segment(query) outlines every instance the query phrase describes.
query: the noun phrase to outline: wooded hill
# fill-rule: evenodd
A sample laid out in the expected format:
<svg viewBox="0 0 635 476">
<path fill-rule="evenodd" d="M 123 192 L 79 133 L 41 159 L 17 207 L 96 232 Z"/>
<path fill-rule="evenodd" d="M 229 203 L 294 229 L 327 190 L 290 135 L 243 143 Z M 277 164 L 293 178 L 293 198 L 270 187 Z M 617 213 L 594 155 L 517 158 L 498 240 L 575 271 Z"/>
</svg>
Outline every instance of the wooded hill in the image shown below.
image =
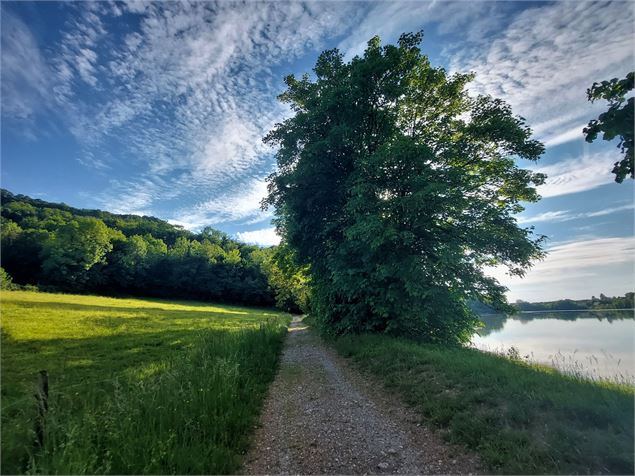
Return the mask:
<svg viewBox="0 0 635 476">
<path fill-rule="evenodd" d="M 631 309 L 635 308 L 634 292 L 630 292 L 622 296 L 608 297 L 601 293 L 599 298 L 592 296 L 591 299 L 579 300 L 564 299 L 556 301 L 531 303 L 520 300 L 516 301 L 513 306 L 521 311 L 554 311 L 563 310 L 622 309 Z"/>
<path fill-rule="evenodd" d="M 278 247 L 264 248 L 242 243 L 215 229 L 206 226 L 200 233 L 194 233 L 155 217 L 114 214 L 106 211 L 81 209 L 15 194 L 1 189 L 2 266 L 14 283 L 22 285 L 38 285 L 41 289 L 106 294 L 127 294 L 174 298 L 208 300 L 264 306 L 276 305 L 284 310 L 297 311 L 307 302 L 305 280 L 301 272 L 291 267 L 287 249 Z"/>
</svg>

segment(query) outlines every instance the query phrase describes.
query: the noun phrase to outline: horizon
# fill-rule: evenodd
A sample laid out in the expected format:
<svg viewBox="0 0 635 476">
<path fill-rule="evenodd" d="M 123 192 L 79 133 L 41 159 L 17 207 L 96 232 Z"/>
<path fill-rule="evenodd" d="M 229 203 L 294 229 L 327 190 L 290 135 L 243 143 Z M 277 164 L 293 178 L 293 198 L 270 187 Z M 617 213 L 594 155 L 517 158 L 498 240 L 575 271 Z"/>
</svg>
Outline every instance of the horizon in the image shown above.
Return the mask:
<svg viewBox="0 0 635 476">
<path fill-rule="evenodd" d="M 475 71 L 477 77 L 470 85 L 471 93 L 489 93 L 510 103 L 515 114 L 525 117 L 536 138 L 546 143 L 546 151 L 539 163 L 522 163 L 525 168 L 548 173 L 549 179 L 538 190 L 544 198 L 517 216 L 518 222 L 548 236 L 546 260 L 536 263 L 522 280 L 492 269 L 492 274 L 510 289 L 507 299 L 534 302 L 621 295 L 634 289 L 633 180 L 615 184 L 610 169 L 620 157 L 615 141 L 586 143 L 581 129 L 607 106 L 601 101 L 591 105 L 585 92 L 594 82 L 624 76 L 633 63 L 634 12 L 622 3 L 443 2 L 429 3 L 263 3 L 246 10 L 232 3 L 173 4 L 102 2 L 68 3 L 2 2 L 2 187 L 15 193 L 75 207 L 157 217 L 195 232 L 209 225 L 245 242 L 266 245 L 277 244 L 270 211 L 260 211 L 260 201 L 266 193 L 266 176 L 274 170 L 273 152 L 260 139 L 291 112 L 276 101 L 286 75 L 310 72 L 320 51 L 338 47 L 347 60 L 362 51 L 368 39 L 379 34 L 383 44 L 394 43 L 401 32 L 424 30 L 423 51 L 434 65 L 453 71 Z"/>
</svg>

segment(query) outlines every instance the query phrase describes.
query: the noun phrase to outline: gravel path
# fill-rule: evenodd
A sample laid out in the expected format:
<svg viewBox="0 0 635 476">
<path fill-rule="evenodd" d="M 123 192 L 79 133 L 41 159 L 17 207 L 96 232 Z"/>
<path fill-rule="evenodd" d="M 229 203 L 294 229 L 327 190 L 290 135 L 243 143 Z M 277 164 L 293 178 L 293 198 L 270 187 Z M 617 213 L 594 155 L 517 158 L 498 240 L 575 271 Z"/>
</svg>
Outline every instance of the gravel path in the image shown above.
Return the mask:
<svg viewBox="0 0 635 476">
<path fill-rule="evenodd" d="M 479 472 L 478 459 L 464 449 L 449 445 L 421 423 L 421 418 L 371 383 L 321 342 L 320 338 L 306 329 L 297 319 L 290 327 L 278 374 L 271 387 L 251 451 L 247 455 L 242 474 L 473 474 Z"/>
</svg>

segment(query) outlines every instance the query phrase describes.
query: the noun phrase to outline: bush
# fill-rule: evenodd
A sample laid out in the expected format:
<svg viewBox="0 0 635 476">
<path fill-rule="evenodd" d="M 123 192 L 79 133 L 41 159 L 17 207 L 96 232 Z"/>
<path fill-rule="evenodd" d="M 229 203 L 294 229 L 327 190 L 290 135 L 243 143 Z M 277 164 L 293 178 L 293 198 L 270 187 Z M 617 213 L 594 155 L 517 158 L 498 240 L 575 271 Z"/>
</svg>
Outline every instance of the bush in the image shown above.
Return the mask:
<svg viewBox="0 0 635 476">
<path fill-rule="evenodd" d="M 14 284 L 12 279 L 10 275 L 1 267 L 0 268 L 0 289 L 3 290 L 11 290 L 16 289 L 16 285 Z"/>
</svg>

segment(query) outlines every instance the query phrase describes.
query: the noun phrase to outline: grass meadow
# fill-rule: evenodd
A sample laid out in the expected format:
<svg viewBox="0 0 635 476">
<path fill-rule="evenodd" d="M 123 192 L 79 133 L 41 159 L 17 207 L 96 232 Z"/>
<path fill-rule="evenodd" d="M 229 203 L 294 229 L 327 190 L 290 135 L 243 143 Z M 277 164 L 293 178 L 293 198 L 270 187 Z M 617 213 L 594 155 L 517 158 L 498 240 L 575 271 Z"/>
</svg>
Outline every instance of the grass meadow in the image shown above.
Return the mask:
<svg viewBox="0 0 635 476">
<path fill-rule="evenodd" d="M 127 299 L 14 291 L 2 291 L 2 473 L 87 474 L 172 474 L 229 473 L 238 469 L 269 383 L 273 378 L 289 317 L 271 310 L 149 299 Z M 49 376 L 49 410 L 46 417 L 44 447 L 34 446 L 35 434 L 36 403 L 33 397 L 38 370 L 47 369 Z"/>
<path fill-rule="evenodd" d="M 593 381 L 562 374 L 553 369 L 468 348 L 451 348 L 420 344 L 391 337 L 366 335 L 336 339 L 335 345 L 339 352 L 354 359 L 355 363 L 389 388 L 398 393 L 428 421 L 437 426 L 449 441 L 464 444 L 479 453 L 489 472 L 507 474 L 633 474 L 633 452 L 634 390 L 632 386 L 600 381 Z"/>
</svg>

